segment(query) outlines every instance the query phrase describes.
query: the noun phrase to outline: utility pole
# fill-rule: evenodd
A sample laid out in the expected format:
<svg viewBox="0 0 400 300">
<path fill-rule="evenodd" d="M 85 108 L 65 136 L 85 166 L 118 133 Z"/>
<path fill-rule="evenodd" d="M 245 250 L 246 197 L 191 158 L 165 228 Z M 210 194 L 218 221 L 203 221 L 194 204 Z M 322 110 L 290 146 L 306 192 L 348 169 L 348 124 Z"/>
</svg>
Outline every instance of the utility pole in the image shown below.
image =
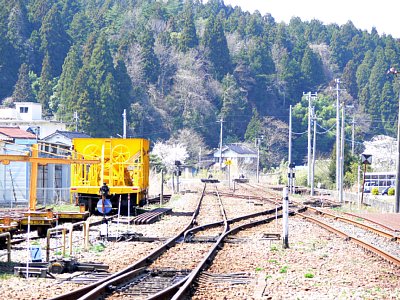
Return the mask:
<svg viewBox="0 0 400 300">
<path fill-rule="evenodd" d="M 201 165 L 201 161 L 202 149 L 200 146 L 199 150 L 198 165 L 198 173 L 200 171 Z"/>
<path fill-rule="evenodd" d="M 340 162 L 340 110 L 339 93 L 340 89 L 339 88 L 340 81 L 339 79 L 335 79 L 336 85 L 336 134 L 336 190 L 339 191 L 339 182 L 340 174 L 339 169 L 340 171 L 340 165 L 339 160 Z"/>
<path fill-rule="evenodd" d="M 313 117 L 312 119 L 314 127 L 313 138 L 313 145 L 312 149 L 313 149 L 312 153 L 312 157 L 311 182 L 311 191 L 310 193 L 312 197 L 314 194 L 314 189 L 315 185 L 314 181 L 315 169 L 315 165 L 316 147 L 316 130 L 317 120 L 315 112 L 313 106 Z"/>
<path fill-rule="evenodd" d="M 222 169 L 222 149 L 223 133 L 223 118 L 221 115 L 221 119 L 218 121 L 220 124 L 220 135 L 219 150 L 220 154 L 219 152 L 219 166 L 221 171 Z"/>
<path fill-rule="evenodd" d="M 290 105 L 289 110 L 289 132 L 288 155 L 288 183 L 289 193 L 292 193 L 293 191 L 292 164 L 292 159 L 291 155 L 292 147 L 292 105 Z"/>
<path fill-rule="evenodd" d="M 257 183 L 259 183 L 259 171 L 260 155 L 260 146 L 262 139 L 263 141 L 264 136 L 262 134 L 261 136 L 256 138 L 257 154 L 257 158 L 256 175 Z"/>
<path fill-rule="evenodd" d="M 307 180 L 307 185 L 310 186 L 311 180 L 311 133 L 312 110 L 311 103 L 312 99 L 314 99 L 317 95 L 317 93 L 312 94 L 311 92 L 305 93 L 303 91 L 303 95 L 307 95 L 308 101 L 308 149 L 307 163 L 308 167 Z"/>
<path fill-rule="evenodd" d="M 396 175 L 395 196 L 395 213 L 399 213 L 400 211 L 400 91 L 398 101 L 399 105 L 397 131 L 397 154 L 396 171 Z M 397 70 L 393 67 L 391 67 L 387 72 L 387 74 L 391 74 L 398 78 L 399 71 Z M 400 85 L 400 80 L 398 82 Z"/>
<path fill-rule="evenodd" d="M 340 169 L 339 176 L 340 174 L 339 181 L 339 203 L 343 205 L 343 195 L 344 175 L 344 153 L 345 133 L 345 105 L 343 102 L 342 109 L 342 114 L 341 135 L 340 154 Z"/>
<path fill-rule="evenodd" d="M 79 119 L 77 111 L 75 111 L 73 117 L 75 121 L 75 131 L 78 132 L 78 121 Z"/>
<path fill-rule="evenodd" d="M 125 140 L 126 136 L 126 128 L 127 124 L 126 113 L 126 109 L 124 109 L 123 112 L 122 117 L 123 115 L 123 137 Z"/>
<path fill-rule="evenodd" d="M 311 178 L 311 154 L 311 92 L 310 92 L 307 94 L 308 98 L 308 129 L 307 134 L 308 140 L 308 144 L 307 151 L 308 149 L 307 162 L 308 171 L 307 174 L 307 186 L 310 186 Z"/>
<path fill-rule="evenodd" d="M 353 156 L 354 155 L 355 145 L 355 120 L 354 113 L 353 111 L 352 126 L 352 147 L 351 150 L 352 148 L 351 152 Z"/>
</svg>

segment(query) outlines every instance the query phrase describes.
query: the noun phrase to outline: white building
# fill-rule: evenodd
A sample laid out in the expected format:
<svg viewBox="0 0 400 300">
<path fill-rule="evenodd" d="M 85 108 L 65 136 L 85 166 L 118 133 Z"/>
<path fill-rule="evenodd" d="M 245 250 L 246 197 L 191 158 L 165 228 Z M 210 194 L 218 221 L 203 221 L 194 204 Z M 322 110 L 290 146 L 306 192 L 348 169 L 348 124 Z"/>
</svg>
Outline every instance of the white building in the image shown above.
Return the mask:
<svg viewBox="0 0 400 300">
<path fill-rule="evenodd" d="M 222 161 L 221 164 L 223 168 L 224 168 L 229 160 L 229 165 L 230 171 L 233 177 L 238 177 L 241 175 L 249 175 L 249 173 L 255 173 L 257 162 L 258 155 L 255 149 L 245 144 L 239 143 L 235 143 L 233 144 L 228 144 L 222 147 L 222 153 L 220 153 L 220 150 L 215 151 L 213 155 L 214 157 L 215 165 L 218 165 L 221 157 Z"/>
<path fill-rule="evenodd" d="M 72 144 L 72 139 L 76 137 L 90 137 L 85 134 L 65 131 L 66 124 L 55 121 L 44 120 L 42 117 L 42 107 L 40 103 L 24 102 L 15 102 L 15 108 L 0 107 L 0 154 L 16 154 L 29 153 L 31 145 L 37 143 L 39 144 L 39 157 L 57 157 L 69 155 L 70 148 Z M 30 163 L 24 162 L 10 162 L 9 166 L 0 164 L 0 205 L 4 207 L 27 206 L 29 199 L 30 177 L 30 172 L 31 168 Z M 47 164 L 38 166 L 37 205 L 47 205 L 61 201 L 68 201 L 70 196 L 69 188 L 70 186 L 70 165 L 65 165 Z"/>
<path fill-rule="evenodd" d="M 61 122 L 50 120 L 46 120 L 42 119 L 42 106 L 40 103 L 28 102 L 15 102 L 15 108 L 0 107 L 0 127 L 6 127 L 4 126 L 13 127 L 17 126 L 21 129 L 36 134 L 38 139 L 41 139 L 57 131 L 57 130 L 64 131 L 66 130 L 66 124 Z"/>
</svg>

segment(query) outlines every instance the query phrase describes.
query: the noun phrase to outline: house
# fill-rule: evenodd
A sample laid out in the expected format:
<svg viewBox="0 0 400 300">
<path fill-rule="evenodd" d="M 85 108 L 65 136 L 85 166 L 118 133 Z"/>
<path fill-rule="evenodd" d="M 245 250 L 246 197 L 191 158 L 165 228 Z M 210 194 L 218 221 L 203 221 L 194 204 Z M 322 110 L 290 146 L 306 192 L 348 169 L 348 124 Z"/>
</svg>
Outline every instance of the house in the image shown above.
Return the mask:
<svg viewBox="0 0 400 300">
<path fill-rule="evenodd" d="M 213 153 L 215 164 L 219 165 L 220 161 L 220 157 L 222 159 L 221 163 L 222 169 L 228 165 L 229 165 L 231 176 L 238 177 L 243 174 L 244 175 L 248 175 L 254 173 L 256 169 L 258 160 L 258 155 L 257 150 L 246 144 L 242 143 L 234 143 L 232 144 L 228 144 L 222 147 L 222 153 L 219 149 Z"/>
<path fill-rule="evenodd" d="M 37 193 L 38 199 L 41 199 L 44 204 L 49 202 L 67 201 L 70 197 L 70 189 L 71 165 L 67 164 L 46 164 L 48 165 L 39 166 L 38 181 L 38 188 Z M 40 157 L 67 157 L 71 155 L 72 138 L 87 138 L 91 136 L 78 132 L 72 132 L 60 130 L 57 130 L 39 141 L 39 145 Z"/>
<path fill-rule="evenodd" d="M 55 132 L 41 139 L 41 141 L 50 144 L 55 144 L 59 145 L 72 146 L 72 139 L 77 138 L 90 138 L 90 136 L 84 133 L 78 132 L 72 132 L 68 131 L 56 130 Z"/>
<path fill-rule="evenodd" d="M 43 158 L 50 157 L 69 157 L 72 143 L 72 138 L 79 137 L 89 137 L 88 135 L 77 132 L 56 131 L 42 140 L 38 140 L 36 135 L 23 130 L 18 127 L 0 127 L 0 154 L 28 154 L 31 150 L 32 144 L 38 144 L 39 156 Z M 29 201 L 30 175 L 31 168 L 30 163 L 24 162 L 10 162 L 9 165 L 0 164 L 0 206 L 6 207 L 27 206 Z M 66 164 L 47 164 L 38 166 L 37 204 L 44 206 L 62 201 L 69 201 L 70 197 L 70 165 Z"/>
<path fill-rule="evenodd" d="M 11 161 L 9 164 L 0 164 L 0 206 L 7 207 L 14 207 L 19 203 L 28 201 L 29 197 L 30 163 Z M 17 127 L 0 127 L 0 154 L 9 154 L 18 155 L 27 154 L 30 150 L 30 146 L 36 142 L 36 135 L 25 131 Z"/>
<path fill-rule="evenodd" d="M 23 130 L 30 132 L 36 135 L 37 139 L 41 139 L 45 137 L 58 130 L 66 130 L 66 124 L 55 120 L 46 120 L 42 118 L 42 106 L 40 103 L 28 102 L 15 102 L 15 108 L 0 107 L 0 127 L 18 127 Z"/>
</svg>

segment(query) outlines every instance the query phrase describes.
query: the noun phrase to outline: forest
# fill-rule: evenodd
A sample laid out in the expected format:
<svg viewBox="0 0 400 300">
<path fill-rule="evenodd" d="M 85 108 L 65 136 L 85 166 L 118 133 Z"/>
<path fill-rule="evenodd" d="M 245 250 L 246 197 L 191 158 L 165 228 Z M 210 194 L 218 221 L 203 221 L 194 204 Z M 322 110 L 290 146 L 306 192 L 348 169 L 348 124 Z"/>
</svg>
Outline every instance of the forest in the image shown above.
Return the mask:
<svg viewBox="0 0 400 300">
<path fill-rule="evenodd" d="M 345 25 L 325 24 L 318 20 L 306 21 L 294 16 L 288 24 L 276 22 L 271 14 L 250 13 L 225 4 L 222 0 L 134 0 L 0 0 L 0 105 L 11 106 L 17 101 L 41 102 L 46 118 L 65 122 L 75 129 L 74 113 L 78 116 L 78 129 L 94 137 L 117 136 L 123 133 L 122 113 L 126 108 L 128 120 L 128 137 L 146 137 L 152 141 L 173 141 L 183 143 L 188 146 L 189 160 L 196 161 L 200 150 L 218 148 L 221 121 L 223 125 L 223 143 L 240 142 L 252 143 L 261 136 L 261 165 L 265 168 L 275 167 L 287 159 L 289 106 L 293 106 L 293 158 L 297 165 L 302 164 L 307 154 L 307 143 L 308 93 L 316 94 L 312 101 L 318 126 L 317 156 L 330 157 L 335 148 L 336 99 L 340 94 L 340 104 L 346 108 L 346 149 L 350 147 L 350 139 L 353 129 L 357 153 L 362 152 L 362 141 L 378 134 L 396 136 L 397 129 L 399 82 L 394 75 L 386 73 L 390 67 L 399 68 L 400 42 L 390 35 L 380 35 L 373 27 L 369 32 L 355 27 L 350 20 Z"/>
</svg>

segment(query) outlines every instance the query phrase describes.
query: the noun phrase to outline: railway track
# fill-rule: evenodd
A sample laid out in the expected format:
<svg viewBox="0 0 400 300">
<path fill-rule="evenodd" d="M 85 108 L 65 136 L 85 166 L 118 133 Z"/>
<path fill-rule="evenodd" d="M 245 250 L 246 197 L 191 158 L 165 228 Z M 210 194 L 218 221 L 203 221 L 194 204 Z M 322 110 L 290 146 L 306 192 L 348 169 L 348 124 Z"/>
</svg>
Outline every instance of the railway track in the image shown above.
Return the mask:
<svg viewBox="0 0 400 300">
<path fill-rule="evenodd" d="M 296 213 L 301 217 L 315 223 L 331 232 L 332 232 L 345 239 L 354 243 L 368 251 L 400 267 L 400 250 L 397 243 L 398 239 L 396 233 L 383 230 L 371 225 L 365 224 L 358 221 L 315 208 L 307 207 L 307 211 L 310 211 L 314 212 L 314 217 L 307 213 Z"/>
<path fill-rule="evenodd" d="M 280 247 L 280 214 L 279 195 L 270 195 L 268 191 L 260 191 L 257 196 L 251 195 L 251 189 L 237 189 L 236 193 L 231 190 L 218 191 L 208 188 L 213 185 L 207 184 L 207 193 L 203 196 L 201 206 L 195 218 L 196 211 L 194 203 L 199 196 L 176 198 L 173 202 L 174 211 L 154 224 L 134 226 L 123 225 L 120 230 L 132 233 L 131 228 L 138 234 L 142 235 L 143 239 L 129 242 L 106 242 L 106 252 L 100 257 L 113 268 L 108 274 L 95 274 L 87 273 L 72 276 L 63 283 L 49 283 L 49 278 L 42 282 L 42 291 L 35 294 L 34 299 L 91 299 L 107 297 L 111 299 L 127 298 L 134 299 L 173 299 L 190 298 L 195 300 L 218 299 L 256 299 L 286 295 L 287 291 L 280 288 L 283 276 L 281 271 L 288 266 L 289 272 L 286 280 L 296 280 L 297 284 L 289 287 L 297 297 L 306 298 L 305 289 L 317 290 L 322 295 L 328 295 L 324 292 L 330 289 L 331 295 L 337 294 L 337 290 L 332 291 L 332 286 L 325 288 L 313 285 L 314 280 L 304 280 L 304 275 L 307 271 L 317 277 L 315 282 L 334 282 L 340 286 L 341 280 L 335 277 L 336 270 L 342 273 L 341 278 L 346 277 L 344 270 L 352 270 L 355 261 L 364 260 L 374 265 L 374 270 L 378 270 L 382 264 L 390 272 L 394 263 L 388 264 L 358 247 L 351 245 L 345 240 L 352 240 L 357 238 L 358 227 L 351 223 L 340 221 L 333 216 L 324 216 L 310 208 L 305 212 L 300 212 L 301 204 L 291 209 L 300 215 L 288 222 L 294 233 L 290 238 L 290 248 L 285 250 Z M 343 231 L 339 238 L 303 219 L 302 213 Z M 363 265 L 357 272 L 357 278 L 367 279 L 368 275 Z M 389 237 L 382 237 L 386 244 L 398 245 Z M 347 255 L 349 261 L 345 267 L 337 268 Z M 59 286 L 44 293 L 43 285 Z M 199 268 L 198 274 L 191 277 L 193 272 L 202 262 L 206 263 Z M 354 281 L 353 277 L 347 276 L 345 284 L 349 283 Z M 227 231 L 222 216 L 224 210 L 226 215 Z M 77 289 L 71 293 L 60 295 L 62 291 L 67 291 Z M 376 282 L 377 275 L 372 275 L 371 283 Z M 21 280 L 22 284 L 28 286 L 31 282 Z M 174 242 L 173 240 L 180 232 L 184 232 Z M 216 251 L 208 256 L 215 244 Z M 310 298 L 322 298 L 309 293 Z M 349 226 L 349 231 L 343 230 L 342 226 Z M 94 257 L 85 253 L 81 257 Z M 127 253 L 136 253 L 128 258 Z M 77 284 L 87 284 L 78 288 Z M 367 294 L 367 286 L 362 291 Z M 161 250 L 162 245 L 167 245 L 165 249 Z M 311 270 L 309 266 L 317 267 Z"/>
<path fill-rule="evenodd" d="M 276 220 L 281 216 L 276 214 L 282 207 L 277 208 L 275 200 L 271 200 L 270 207 L 266 209 L 260 208 L 259 212 L 238 216 L 228 219 L 220 194 L 216 189 L 211 193 L 206 193 L 206 184 L 190 223 L 184 229 L 146 257 L 125 269 L 97 283 L 79 290 L 53 298 L 54 299 L 96 299 L 107 296 L 110 300 L 126 297 L 141 299 L 145 296 L 149 299 L 178 299 L 189 292 L 195 280 L 199 275 L 210 263 L 218 250 L 222 248 L 223 241 L 233 234 L 241 230 Z M 236 195 L 228 195 L 224 201 L 229 201 Z M 244 203 L 239 195 L 237 203 Z M 230 228 L 231 224 L 235 224 L 235 228 Z"/>
</svg>

